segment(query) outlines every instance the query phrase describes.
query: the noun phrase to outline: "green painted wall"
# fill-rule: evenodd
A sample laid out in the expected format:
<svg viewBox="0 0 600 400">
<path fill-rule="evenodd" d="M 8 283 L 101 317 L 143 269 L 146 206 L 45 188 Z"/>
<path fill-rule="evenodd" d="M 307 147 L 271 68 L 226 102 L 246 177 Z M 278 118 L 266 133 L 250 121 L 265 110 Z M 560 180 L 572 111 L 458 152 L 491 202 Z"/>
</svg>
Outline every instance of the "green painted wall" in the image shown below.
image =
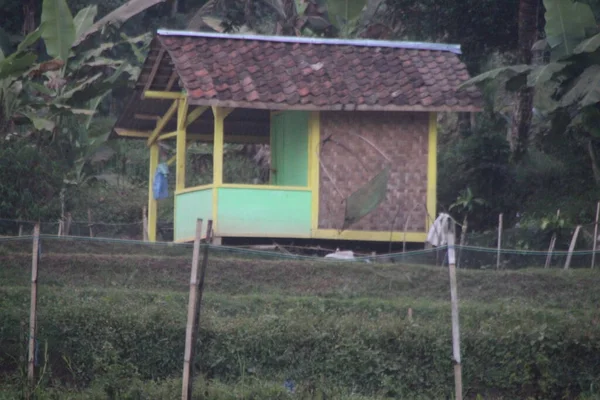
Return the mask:
<svg viewBox="0 0 600 400">
<path fill-rule="evenodd" d="M 184 193 L 175 196 L 174 239 L 176 241 L 184 239 L 191 239 L 195 237 L 196 225 L 196 221 L 199 217 L 203 219 L 203 237 L 206 232 L 207 221 L 212 218 L 212 199 L 213 189 L 207 189 L 199 191 Z"/>
<path fill-rule="evenodd" d="M 236 188 L 219 188 L 217 216 L 218 226 L 218 234 L 226 236 L 258 236 L 273 237 L 284 236 L 309 237 L 311 232 L 311 191 L 294 191 Z"/>
<path fill-rule="evenodd" d="M 309 113 L 302 111 L 287 111 L 277 114 L 273 114 L 271 118 L 271 143 L 272 147 L 271 154 L 273 168 L 277 171 L 272 173 L 272 184 L 280 186 L 308 186 L 308 129 Z"/>
</svg>

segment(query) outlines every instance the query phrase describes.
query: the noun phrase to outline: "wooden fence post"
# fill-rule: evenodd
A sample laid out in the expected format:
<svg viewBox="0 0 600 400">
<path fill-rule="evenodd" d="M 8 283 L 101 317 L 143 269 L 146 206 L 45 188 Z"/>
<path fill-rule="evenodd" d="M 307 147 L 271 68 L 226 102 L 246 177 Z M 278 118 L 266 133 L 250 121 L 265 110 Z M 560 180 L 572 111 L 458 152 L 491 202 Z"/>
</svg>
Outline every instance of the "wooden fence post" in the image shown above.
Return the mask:
<svg viewBox="0 0 600 400">
<path fill-rule="evenodd" d="M 453 220 L 450 220 L 450 228 L 448 234 L 448 256 L 449 270 L 451 301 L 451 312 L 453 352 L 454 366 L 455 388 L 455 400 L 463 400 L 462 377 L 462 371 L 460 349 L 459 309 L 458 304 L 456 269 L 455 242 L 455 224 Z"/>
<path fill-rule="evenodd" d="M 88 221 L 89 233 L 90 238 L 93 238 L 94 236 L 92 218 L 92 214 L 91 209 L 88 208 L 87 213 L 88 217 Z"/>
<path fill-rule="evenodd" d="M 551 263 L 552 254 L 554 250 L 557 238 L 557 237 L 556 233 L 554 233 L 551 238 L 550 244 L 544 268 L 549 268 Z M 557 219 L 560 215 L 560 210 L 561 209 L 557 210 Z"/>
<path fill-rule="evenodd" d="M 593 245 L 593 249 L 591 267 L 592 269 L 595 268 L 595 259 L 597 247 L 598 230 L 598 226 L 600 214 L 600 201 L 599 203 L 598 201 L 597 206 L 595 221 L 594 230 Z"/>
<path fill-rule="evenodd" d="M 501 246 L 502 240 L 503 220 L 503 213 L 499 214 L 498 237 L 497 244 L 497 255 L 496 268 L 499 269 L 501 264 Z"/>
<path fill-rule="evenodd" d="M 143 208 L 143 241 L 147 242 L 148 240 L 149 242 L 148 229 L 148 223 L 147 208 L 145 205 Z"/>
<path fill-rule="evenodd" d="M 202 230 L 202 219 L 197 219 L 196 234 L 194 242 L 190 283 L 187 323 L 186 328 L 186 340 L 184 354 L 184 365 L 182 385 L 182 400 L 191 400 L 192 396 L 194 370 L 193 365 L 196 351 L 195 347 L 198 333 L 200 312 L 209 252 L 209 245 L 212 234 L 212 220 L 208 221 L 206 232 L 206 244 L 204 248 L 202 263 L 200 268 L 200 272 L 198 271 L 200 252 L 200 246 Z"/>
<path fill-rule="evenodd" d="M 35 383 L 35 352 L 36 334 L 37 300 L 37 291 L 38 269 L 40 224 L 37 222 L 34 228 L 33 238 L 32 261 L 31 290 L 30 316 L 29 327 L 28 365 L 28 380 L 29 388 L 28 393 L 30 395 Z"/>
<path fill-rule="evenodd" d="M 567 258 L 564 267 L 564 269 L 569 269 L 573 253 L 581 226 L 582 225 L 578 225 L 576 228 L 572 238 L 568 252 Z"/>
</svg>

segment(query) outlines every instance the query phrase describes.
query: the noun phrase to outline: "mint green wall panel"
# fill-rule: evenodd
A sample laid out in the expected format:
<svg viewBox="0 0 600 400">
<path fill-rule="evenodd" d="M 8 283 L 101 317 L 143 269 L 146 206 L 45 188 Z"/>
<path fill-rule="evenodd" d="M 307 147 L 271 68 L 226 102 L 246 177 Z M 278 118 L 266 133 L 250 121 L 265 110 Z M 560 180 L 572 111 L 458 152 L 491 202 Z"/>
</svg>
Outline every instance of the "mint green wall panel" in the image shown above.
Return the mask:
<svg viewBox="0 0 600 400">
<path fill-rule="evenodd" d="M 218 188 L 217 235 L 228 236 L 301 237 L 309 237 L 311 232 L 311 191 L 289 191 L 270 189 L 231 188 Z"/>
<path fill-rule="evenodd" d="M 309 113 L 302 111 L 288 111 L 272 115 L 271 121 L 272 148 L 271 152 L 273 167 L 276 171 L 273 174 L 272 184 L 280 186 L 307 186 L 308 182 L 308 129 Z"/>
<path fill-rule="evenodd" d="M 203 219 L 203 237 L 206 232 L 207 221 L 212 218 L 212 201 L 213 189 L 207 189 L 199 191 L 184 193 L 175 196 L 174 236 L 175 241 L 195 238 L 196 220 L 199 218 Z"/>
</svg>

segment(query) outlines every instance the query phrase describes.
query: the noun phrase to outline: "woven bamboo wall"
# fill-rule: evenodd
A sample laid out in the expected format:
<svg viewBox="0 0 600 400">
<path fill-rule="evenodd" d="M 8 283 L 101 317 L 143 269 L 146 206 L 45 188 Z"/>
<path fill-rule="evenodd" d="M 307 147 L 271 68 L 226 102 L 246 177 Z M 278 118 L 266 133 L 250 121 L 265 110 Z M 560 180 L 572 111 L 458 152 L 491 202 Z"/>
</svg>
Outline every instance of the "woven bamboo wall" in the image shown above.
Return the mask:
<svg viewBox="0 0 600 400">
<path fill-rule="evenodd" d="M 373 143 L 392 160 L 387 196 L 378 208 L 347 229 L 354 230 L 383 231 L 403 231 L 408 215 L 411 214 L 407 227 L 409 232 L 426 232 L 426 209 L 429 117 L 427 113 L 381 112 L 321 112 L 321 153 L 320 186 L 319 229 L 341 229 L 344 219 L 345 206 L 343 199 L 365 184 L 386 166 L 385 159 L 371 146 L 354 134 L 358 134 Z"/>
</svg>

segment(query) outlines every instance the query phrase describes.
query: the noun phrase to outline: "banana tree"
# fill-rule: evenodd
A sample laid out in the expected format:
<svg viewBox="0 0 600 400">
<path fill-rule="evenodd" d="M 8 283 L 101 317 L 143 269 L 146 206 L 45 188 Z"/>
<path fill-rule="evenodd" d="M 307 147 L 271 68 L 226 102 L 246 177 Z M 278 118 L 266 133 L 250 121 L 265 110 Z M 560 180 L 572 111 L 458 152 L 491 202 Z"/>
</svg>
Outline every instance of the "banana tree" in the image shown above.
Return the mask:
<svg viewBox="0 0 600 400">
<path fill-rule="evenodd" d="M 50 132 L 53 140 L 57 133 L 57 125 L 62 117 L 81 114 L 88 115 L 94 111 L 79 106 L 105 94 L 117 86 L 137 77 L 139 70 L 123 61 L 110 58 L 106 56 L 115 46 L 125 43 L 147 41 L 147 37 L 128 38 L 112 43 L 103 43 L 95 47 L 87 37 L 106 24 L 127 19 L 143 9 L 142 3 L 146 6 L 153 5 L 161 1 L 151 0 L 147 1 L 131 0 L 127 4 L 134 4 L 134 8 L 122 6 L 98 22 L 94 22 L 97 12 L 97 6 L 90 6 L 81 10 L 73 17 L 65 0 L 43 0 L 41 22 L 39 27 L 24 38 L 13 53 L 6 57 L 0 51 L 0 101 L 2 105 L 0 116 L 0 127 L 4 133 L 14 125 L 29 126 L 25 131 L 26 134 Z M 43 40 L 49 60 L 38 61 L 38 54 L 31 49 L 39 40 Z"/>
<path fill-rule="evenodd" d="M 534 49 L 550 51 L 551 60 L 548 64 L 536 66 L 524 64 L 501 67 L 482 74 L 464 83 L 463 86 L 480 85 L 493 80 L 502 82 L 508 90 L 521 90 L 525 87 L 536 91 L 535 109 L 551 123 L 551 131 L 561 133 L 571 129 L 583 132 L 592 163 L 596 181 L 600 184 L 600 173 L 595 161 L 594 144 L 600 137 L 600 65 L 600 33 L 591 7 L 587 4 L 570 0 L 544 0 L 546 11 L 545 39 L 534 44 Z"/>
<path fill-rule="evenodd" d="M 280 35 L 290 35 L 294 36 L 307 35 L 348 36 L 358 22 L 361 13 L 367 4 L 367 0 L 261 0 L 257 2 L 246 0 L 241 2 L 229 0 L 209 0 L 204 6 L 199 9 L 191 20 L 188 28 L 203 30 L 207 29 L 225 32 L 233 31 Z"/>
</svg>

